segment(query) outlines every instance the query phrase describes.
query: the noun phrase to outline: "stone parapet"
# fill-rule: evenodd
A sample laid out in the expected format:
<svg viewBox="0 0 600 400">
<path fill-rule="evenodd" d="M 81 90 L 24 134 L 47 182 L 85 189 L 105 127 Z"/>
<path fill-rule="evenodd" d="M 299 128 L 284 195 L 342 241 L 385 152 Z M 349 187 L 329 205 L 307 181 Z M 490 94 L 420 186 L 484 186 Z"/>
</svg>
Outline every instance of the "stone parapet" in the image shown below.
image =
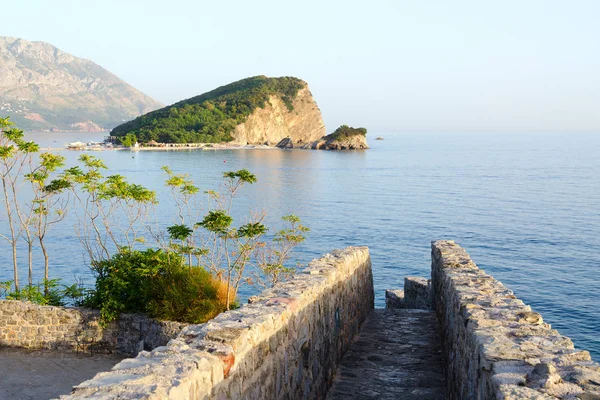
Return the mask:
<svg viewBox="0 0 600 400">
<path fill-rule="evenodd" d="M 430 293 L 430 282 L 428 279 L 420 277 L 405 277 L 404 288 L 406 308 L 411 309 L 425 309 L 430 310 L 432 309 Z"/>
<path fill-rule="evenodd" d="M 204 324 L 188 326 L 166 346 L 157 348 L 150 352 L 141 352 L 136 358 L 123 360 L 109 372 L 101 373 L 77 386 L 71 395 L 61 397 L 67 399 L 101 398 L 106 399 L 124 398 L 167 399 L 289 399 L 305 399 L 324 398 L 333 378 L 337 366 L 374 304 L 374 299 L 370 256 L 367 247 L 349 247 L 312 261 L 302 273 L 298 273 L 289 281 L 281 283 L 255 297 L 252 303 L 222 314 Z"/>
<path fill-rule="evenodd" d="M 385 291 L 385 303 L 387 309 L 406 309 L 405 295 L 404 290 L 400 289 L 389 289 Z"/>
<path fill-rule="evenodd" d="M 600 366 L 592 361 L 588 352 L 575 349 L 570 339 L 560 334 L 544 322 L 541 315 L 534 312 L 498 281 L 478 268 L 463 249 L 452 241 L 437 241 L 432 243 L 432 299 L 440 327 L 446 361 L 447 399 L 600 399 Z"/>
<path fill-rule="evenodd" d="M 156 347 L 164 345 L 172 338 L 176 336 L 186 324 L 158 321 L 140 314 L 122 314 L 118 320 L 103 327 L 98 323 L 99 311 L 81 308 L 42 306 L 29 302 L 9 300 L 0 300 L 0 347 L 16 347 L 32 349 L 48 349 L 74 351 L 88 351 L 108 353 L 114 352 L 133 355 L 144 349 L 150 350 Z"/>
</svg>

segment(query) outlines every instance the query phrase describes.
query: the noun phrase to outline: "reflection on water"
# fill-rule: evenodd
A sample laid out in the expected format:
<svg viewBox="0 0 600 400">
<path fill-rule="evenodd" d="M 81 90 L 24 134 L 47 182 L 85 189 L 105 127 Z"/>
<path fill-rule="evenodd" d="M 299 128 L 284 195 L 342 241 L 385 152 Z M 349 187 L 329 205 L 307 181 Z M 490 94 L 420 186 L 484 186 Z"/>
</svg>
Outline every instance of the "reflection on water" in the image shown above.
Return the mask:
<svg viewBox="0 0 600 400">
<path fill-rule="evenodd" d="M 280 216 L 291 213 L 298 215 L 312 229 L 297 258 L 304 263 L 332 249 L 350 245 L 368 245 L 371 250 L 378 307 L 383 307 L 383 289 L 401 287 L 405 275 L 427 275 L 429 271 L 429 244 L 431 240 L 447 238 L 454 239 L 469 251 L 478 265 L 495 276 L 544 315 L 545 320 L 572 338 L 577 345 L 591 350 L 596 359 L 600 359 L 600 311 L 596 306 L 600 291 L 600 209 L 600 135 L 541 135 L 409 134 L 403 135 L 384 135 L 384 141 L 371 141 L 372 150 L 356 152 L 249 150 L 149 152 L 109 151 L 90 153 L 102 158 L 113 173 L 119 173 L 160 192 L 159 218 L 164 225 L 170 223 L 175 209 L 164 189 L 161 165 L 169 165 L 176 173 L 188 172 L 203 190 L 217 188 L 224 171 L 246 168 L 258 176 L 259 182 L 247 188 L 237 202 L 238 218 L 247 210 L 268 210 L 267 225 L 276 228 Z M 51 239 L 52 272 L 69 280 L 87 273 L 71 219 Z M 96 140 L 104 134 L 55 136 L 48 133 L 40 135 L 59 142 Z M 6 245 L 3 241 L 0 263 L 4 266 L 10 265 Z M 0 279 L 10 278 L 10 268 L 0 269 Z M 80 152 L 65 152 L 71 165 Z"/>
</svg>

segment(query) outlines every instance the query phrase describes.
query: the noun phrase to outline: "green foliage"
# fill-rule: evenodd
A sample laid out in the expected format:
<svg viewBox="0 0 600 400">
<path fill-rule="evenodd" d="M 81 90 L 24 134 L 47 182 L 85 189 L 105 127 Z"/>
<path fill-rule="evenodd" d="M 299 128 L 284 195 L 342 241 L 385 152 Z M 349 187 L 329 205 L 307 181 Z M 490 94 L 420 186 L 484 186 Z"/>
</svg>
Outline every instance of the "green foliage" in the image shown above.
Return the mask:
<svg viewBox="0 0 600 400">
<path fill-rule="evenodd" d="M 16 300 L 29 301 L 40 305 L 63 306 L 69 303 L 73 303 L 78 306 L 78 301 L 82 298 L 84 291 L 77 283 L 70 286 L 60 285 L 60 279 L 51 279 L 45 280 L 40 284 L 36 285 L 29 285 L 21 289 L 8 292 L 12 283 L 11 281 L 4 282 L 0 282 L 0 292 L 5 292 L 7 300 Z"/>
<path fill-rule="evenodd" d="M 126 147 L 133 147 L 137 142 L 137 136 L 134 134 L 130 133 L 123 136 L 118 139 L 121 145 L 125 146 Z"/>
<path fill-rule="evenodd" d="M 165 143 L 212 143 L 227 142 L 232 140 L 231 133 L 237 125 L 244 122 L 253 111 L 258 108 L 263 108 L 271 95 L 278 95 L 286 105 L 289 111 L 293 111 L 292 103 L 300 89 L 304 87 L 304 82 L 294 77 L 268 78 L 264 76 L 257 76 L 238 81 L 218 88 L 212 91 L 146 114 L 117 127 L 110 134 L 114 136 L 136 138 L 143 143 L 152 140 Z"/>
<path fill-rule="evenodd" d="M 10 281 L 0 281 L 0 298 L 2 298 L 10 291 L 13 282 L 9 280 Z"/>
<path fill-rule="evenodd" d="M 171 239 L 176 240 L 180 240 L 182 241 L 188 238 L 193 232 L 194 231 L 185 225 L 174 225 L 167 228 L 167 232 L 168 232 Z"/>
<path fill-rule="evenodd" d="M 245 238 L 252 238 L 257 237 L 263 235 L 267 232 L 267 228 L 263 224 L 259 222 L 255 222 L 253 223 L 248 223 L 241 226 L 237 229 L 237 236 Z"/>
<path fill-rule="evenodd" d="M 150 293 L 151 297 L 146 307 L 146 312 L 151 316 L 157 319 L 192 323 L 203 323 L 227 309 L 219 297 L 219 289 L 217 284 L 210 273 L 200 267 L 186 268 L 179 266 L 172 266 L 167 273 L 159 274 L 150 284 Z"/>
<path fill-rule="evenodd" d="M 224 178 L 225 178 L 232 182 L 238 181 L 240 183 L 247 183 L 252 184 L 258 181 L 257 180 L 256 176 L 245 169 L 235 171 L 228 171 L 223 174 Z"/>
<path fill-rule="evenodd" d="M 335 140 L 342 141 L 355 136 L 359 135 L 366 136 L 367 132 L 367 128 L 356 128 L 350 127 L 346 125 L 342 125 L 333 132 L 330 136 Z"/>
<path fill-rule="evenodd" d="M 277 231 L 274 236 L 271 243 L 265 243 L 258 252 L 257 263 L 261 275 L 254 274 L 258 283 L 266 287 L 272 287 L 278 282 L 284 280 L 295 272 L 295 268 L 288 266 L 287 263 L 294 248 L 305 240 L 305 234 L 311 230 L 300 224 L 300 218 L 293 214 L 284 216 L 280 219 L 290 224 L 287 228 Z"/>
<path fill-rule="evenodd" d="M 101 316 L 101 321 L 105 324 L 116 319 L 120 313 L 146 313 L 152 317 L 169 320 L 194 323 L 204 322 L 224 310 L 225 304 L 218 300 L 218 284 L 209 273 L 198 267 L 190 268 L 184 265 L 183 257 L 177 254 L 166 252 L 162 250 L 147 249 L 142 251 L 123 251 L 114 255 L 110 260 L 103 260 L 94 264 L 92 268 L 96 276 L 96 283 L 85 303 L 87 307 L 99 308 Z"/>
<path fill-rule="evenodd" d="M 170 260 L 174 263 L 181 262 L 180 258 L 174 257 L 168 258 L 166 254 L 160 250 L 147 249 L 143 251 L 122 251 L 113 255 L 111 259 L 93 261 L 91 267 L 96 277 L 95 287 L 86 302 L 86 306 L 99 309 L 103 322 L 110 322 L 117 318 L 120 313 L 127 312 L 144 312 L 147 301 L 150 299 L 149 288 L 149 282 L 168 266 Z"/>
<path fill-rule="evenodd" d="M 115 249 L 119 251 L 132 250 L 137 243 L 142 243 L 146 240 L 140 234 L 146 224 L 148 216 L 153 205 L 157 203 L 156 193 L 140 185 L 127 182 L 125 177 L 118 175 L 104 176 L 103 171 L 107 169 L 103 161 L 93 156 L 83 155 L 78 158 L 82 166 L 72 167 L 64 171 L 60 178 L 69 184 L 75 201 L 75 212 L 79 223 L 75 227 L 80 240 L 89 257 L 91 264 L 110 259 Z"/>
<path fill-rule="evenodd" d="M 197 223 L 197 226 L 201 227 L 205 229 L 210 232 L 215 233 L 222 235 L 226 234 L 228 229 L 232 225 L 233 219 L 226 211 L 222 210 L 210 210 L 208 214 L 203 218 L 203 220 Z"/>
</svg>

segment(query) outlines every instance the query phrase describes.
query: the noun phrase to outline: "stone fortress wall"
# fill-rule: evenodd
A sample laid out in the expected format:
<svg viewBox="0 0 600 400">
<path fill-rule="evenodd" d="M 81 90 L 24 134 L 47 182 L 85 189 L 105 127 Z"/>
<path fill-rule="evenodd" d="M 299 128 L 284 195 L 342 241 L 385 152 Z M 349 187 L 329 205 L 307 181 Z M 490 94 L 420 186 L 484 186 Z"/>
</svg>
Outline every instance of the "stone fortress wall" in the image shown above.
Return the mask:
<svg viewBox="0 0 600 400">
<path fill-rule="evenodd" d="M 139 314 L 122 314 L 118 320 L 103 327 L 98 324 L 99 311 L 80 308 L 69 308 L 38 305 L 28 302 L 0 300 L 0 347 L 16 347 L 32 349 L 47 349 L 107 353 L 137 354 L 140 350 L 151 349 L 165 344 L 179 333 L 186 324 L 158 321 Z"/>
<path fill-rule="evenodd" d="M 324 398 L 339 362 L 373 307 L 373 288 L 370 256 L 366 247 L 351 247 L 336 251 L 312 262 L 292 279 L 264 292 L 239 309 L 224 313 L 205 324 L 187 326 L 168 344 L 123 361 L 108 372 L 99 373 L 92 379 L 77 386 L 72 394 L 61 397 L 67 399 L 110 398 L 187 399 L 201 398 L 238 399 Z M 435 309 L 438 321 L 446 360 L 447 399 L 600 399 L 600 366 L 592 361 L 588 352 L 575 349 L 570 339 L 561 335 L 498 281 L 478 268 L 465 251 L 452 241 L 432 242 L 432 279 L 409 277 L 405 279 L 405 290 L 386 291 L 386 307 Z M 2 324 L 17 314 L 12 309 L 13 315 L 0 314 L 0 333 L 8 326 Z M 60 309 L 48 308 L 59 314 L 52 318 L 52 325 L 60 326 Z"/>
<path fill-rule="evenodd" d="M 109 372 L 99 373 L 92 379 L 77 386 L 72 394 L 61 398 L 70 399 L 98 398 L 197 399 L 213 398 L 224 399 L 239 399 L 324 398 L 333 378 L 336 367 L 374 305 L 373 285 L 369 250 L 365 247 L 349 247 L 312 261 L 306 269 L 291 279 L 263 292 L 241 308 L 224 313 L 204 324 L 188 326 L 166 346 L 159 347 L 149 352 L 143 351 L 135 358 L 123 360 Z"/>
<path fill-rule="evenodd" d="M 575 349 L 571 340 L 544 323 L 541 315 L 534 312 L 501 283 L 478 268 L 463 249 L 452 241 L 437 241 L 432 243 L 432 270 L 431 280 L 420 278 L 406 278 L 405 293 L 398 291 L 388 291 L 386 298 L 388 305 L 422 308 L 434 307 L 439 323 L 446 366 L 447 399 L 600 399 L 600 366 L 591 360 L 589 352 Z"/>
</svg>

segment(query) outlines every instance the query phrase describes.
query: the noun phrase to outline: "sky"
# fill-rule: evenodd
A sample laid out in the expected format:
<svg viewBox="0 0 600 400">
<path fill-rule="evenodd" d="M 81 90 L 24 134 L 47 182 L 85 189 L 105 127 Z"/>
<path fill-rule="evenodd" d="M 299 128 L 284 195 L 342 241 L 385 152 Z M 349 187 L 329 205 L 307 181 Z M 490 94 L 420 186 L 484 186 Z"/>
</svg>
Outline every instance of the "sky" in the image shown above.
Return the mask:
<svg viewBox="0 0 600 400">
<path fill-rule="evenodd" d="M 168 104 L 200 94 L 236 80 L 255 75 L 299 77 L 307 82 L 322 112 L 329 133 L 342 124 L 361 126 L 377 132 L 513 132 L 528 131 L 551 132 L 600 132 L 600 0 L 517 0 L 489 1 L 474 0 L 356 1 L 231 0 L 227 1 L 181 0 L 27 0 L 3 4 L 0 35 L 47 42 L 73 55 L 92 60 L 160 102 Z"/>
</svg>

